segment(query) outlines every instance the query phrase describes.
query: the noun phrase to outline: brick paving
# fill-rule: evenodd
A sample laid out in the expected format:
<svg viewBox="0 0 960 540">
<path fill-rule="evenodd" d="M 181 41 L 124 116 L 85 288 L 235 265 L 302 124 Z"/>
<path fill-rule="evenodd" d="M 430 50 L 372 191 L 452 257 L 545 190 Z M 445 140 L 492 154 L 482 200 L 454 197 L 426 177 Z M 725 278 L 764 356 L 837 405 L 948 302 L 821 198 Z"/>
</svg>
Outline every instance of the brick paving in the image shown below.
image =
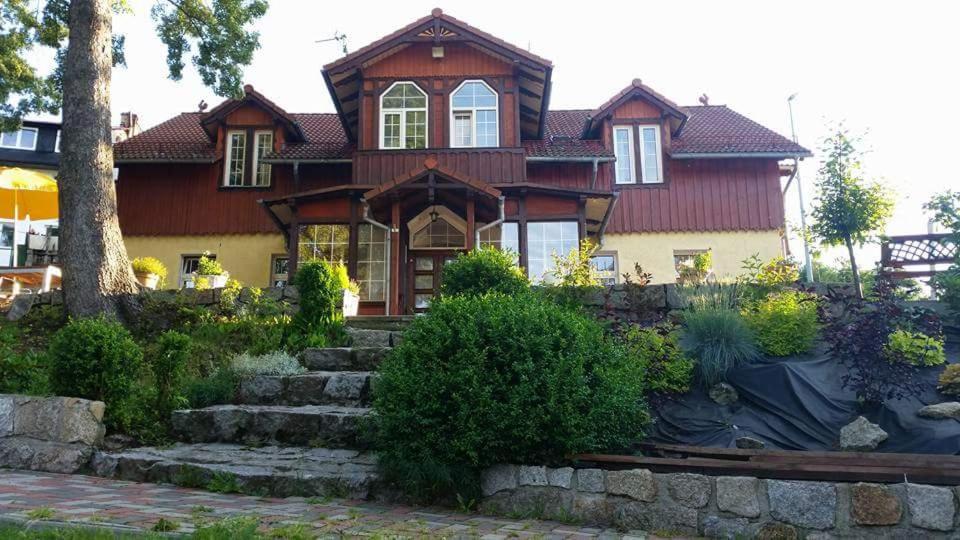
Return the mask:
<svg viewBox="0 0 960 540">
<path fill-rule="evenodd" d="M 42 514 L 35 509 L 50 509 L 54 514 L 45 520 L 64 524 L 109 526 L 116 529 L 149 530 L 162 518 L 180 524 L 176 533 L 190 533 L 198 527 L 232 517 L 251 516 L 258 519 L 264 532 L 286 526 L 300 527 L 303 531 L 321 538 L 385 537 L 394 538 L 480 538 L 486 540 L 514 538 L 628 538 L 611 529 L 601 529 L 533 519 L 511 519 L 455 512 L 448 509 L 417 507 L 349 500 L 294 497 L 283 499 L 216 493 L 167 485 L 138 483 L 78 475 L 63 475 L 23 471 L 0 470 L 0 520 L 23 521 Z"/>
</svg>

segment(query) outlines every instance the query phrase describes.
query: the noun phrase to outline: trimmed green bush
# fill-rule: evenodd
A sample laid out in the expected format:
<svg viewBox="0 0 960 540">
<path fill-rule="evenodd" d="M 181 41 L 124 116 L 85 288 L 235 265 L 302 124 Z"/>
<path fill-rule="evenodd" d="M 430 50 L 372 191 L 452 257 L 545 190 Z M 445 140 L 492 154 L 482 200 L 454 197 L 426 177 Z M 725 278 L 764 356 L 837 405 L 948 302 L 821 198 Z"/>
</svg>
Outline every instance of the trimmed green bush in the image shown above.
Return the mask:
<svg viewBox="0 0 960 540">
<path fill-rule="evenodd" d="M 48 389 L 47 364 L 45 355 L 32 351 L 18 351 L 17 346 L 22 338 L 22 334 L 16 327 L 0 327 L 0 393 L 26 394 L 35 395 L 46 393 Z"/>
<path fill-rule="evenodd" d="M 160 336 L 156 344 L 150 352 L 149 361 L 154 378 L 156 411 L 162 421 L 166 421 L 173 410 L 185 404 L 185 399 L 179 393 L 183 383 L 192 348 L 192 342 L 189 336 L 173 331 L 167 331 Z"/>
<path fill-rule="evenodd" d="M 414 496 L 428 498 L 457 494 L 467 500 L 476 495 L 481 468 L 498 463 L 555 463 L 572 453 L 592 451 L 621 451 L 640 438 L 650 419 L 644 400 L 642 367 L 606 337 L 596 321 L 531 295 L 441 296 L 426 316 L 417 318 L 405 333 L 403 341 L 382 364 L 374 388 L 374 425 L 384 477 Z"/>
<path fill-rule="evenodd" d="M 943 340 L 918 332 L 914 332 L 898 329 L 889 334 L 885 350 L 889 361 L 904 362 L 915 366 L 926 367 L 942 365 L 946 362 Z"/>
<path fill-rule="evenodd" d="M 517 267 L 510 253 L 491 248 L 483 248 L 459 254 L 456 259 L 444 266 L 441 295 L 450 296 L 463 294 L 478 295 L 495 292 L 507 295 L 517 294 L 529 289 L 529 282 L 522 270 Z"/>
<path fill-rule="evenodd" d="M 231 403 L 235 398 L 239 382 L 239 378 L 229 368 L 223 368 L 206 377 L 194 378 L 187 381 L 184 387 L 183 393 L 188 403 L 191 408 L 202 408 L 214 405 Z"/>
<path fill-rule="evenodd" d="M 815 344 L 819 328 L 816 296 L 798 291 L 788 290 L 770 294 L 742 312 L 747 323 L 754 332 L 758 343 L 766 354 L 779 357 L 809 352 Z"/>
<path fill-rule="evenodd" d="M 306 347 L 321 347 L 336 346 L 342 332 L 342 314 L 340 310 L 344 289 L 350 289 L 351 285 L 346 268 L 340 264 L 332 265 L 324 261 L 313 260 L 305 263 L 297 269 L 294 279 L 300 298 L 299 310 L 293 318 L 288 339 L 288 346 L 293 350 L 300 350 Z"/>
<path fill-rule="evenodd" d="M 708 388 L 720 382 L 725 381 L 728 370 L 744 363 L 757 359 L 759 354 L 754 333 L 737 311 L 729 309 L 704 309 L 695 311 L 686 311 L 683 316 L 684 327 L 681 331 L 680 344 L 684 351 L 696 360 L 695 377 L 703 387 Z"/>
<path fill-rule="evenodd" d="M 650 392 L 683 394 L 689 390 L 694 367 L 694 362 L 684 354 L 677 343 L 677 335 L 668 328 L 655 327 L 643 328 L 633 326 L 623 334 L 622 339 L 628 352 L 634 360 L 642 365 L 645 373 L 646 387 Z"/>
<path fill-rule="evenodd" d="M 134 411 L 127 410 L 133 389 L 141 373 L 143 353 L 128 331 L 118 322 L 101 317 L 72 320 L 54 335 L 50 343 L 48 353 L 51 369 L 50 379 L 51 391 L 57 395 L 76 397 L 104 401 L 106 405 L 105 421 L 108 425 L 119 426 L 125 425 Z"/>
</svg>

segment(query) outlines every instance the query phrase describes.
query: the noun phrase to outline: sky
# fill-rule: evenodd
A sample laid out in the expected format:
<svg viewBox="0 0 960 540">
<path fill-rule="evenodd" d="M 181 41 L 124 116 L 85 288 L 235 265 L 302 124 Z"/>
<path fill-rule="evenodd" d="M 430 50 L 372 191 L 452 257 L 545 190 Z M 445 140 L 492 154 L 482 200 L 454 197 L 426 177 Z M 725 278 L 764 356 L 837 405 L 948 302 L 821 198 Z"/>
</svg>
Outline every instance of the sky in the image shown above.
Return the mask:
<svg viewBox="0 0 960 540">
<path fill-rule="evenodd" d="M 855 132 L 865 133 L 869 153 L 864 161 L 870 176 L 884 181 L 897 195 L 897 207 L 886 234 L 914 234 L 927 232 L 927 218 L 920 206 L 934 193 L 952 187 L 960 190 L 960 169 L 944 164 L 958 153 L 960 108 L 954 105 L 960 82 L 958 65 L 960 2 L 919 0 L 910 3 L 879 1 L 633 1 L 549 2 L 488 0 L 483 2 L 407 0 L 403 2 L 272 0 L 268 14 L 255 25 L 262 43 L 244 79 L 289 112 L 334 112 L 333 106 L 321 76 L 321 66 L 343 55 L 338 43 L 317 41 L 343 32 L 352 51 L 440 7 L 447 13 L 554 62 L 551 108 L 596 108 L 636 77 L 680 105 L 695 105 L 699 95 L 706 93 L 711 104 L 723 104 L 780 133 L 791 136 L 787 97 L 795 93 L 794 116 L 799 142 L 816 153 L 821 139 L 840 121 Z M 165 49 L 156 36 L 149 13 L 153 0 L 131 0 L 134 14 L 115 17 L 114 30 L 125 35 L 128 67 L 114 71 L 112 93 L 115 123 L 122 111 L 136 111 L 146 128 L 181 112 L 195 110 L 201 99 L 213 106 L 220 101 L 188 67 L 181 82 L 166 79 Z M 816 156 L 800 164 L 809 212 L 818 164 Z M 793 186 L 787 196 L 787 217 L 792 227 L 799 224 L 797 194 Z M 879 258 L 879 246 L 862 249 L 862 256 L 870 262 Z M 791 245 L 798 254 L 800 244 L 795 234 Z M 831 261 L 839 252 L 831 250 L 824 258 Z"/>
</svg>

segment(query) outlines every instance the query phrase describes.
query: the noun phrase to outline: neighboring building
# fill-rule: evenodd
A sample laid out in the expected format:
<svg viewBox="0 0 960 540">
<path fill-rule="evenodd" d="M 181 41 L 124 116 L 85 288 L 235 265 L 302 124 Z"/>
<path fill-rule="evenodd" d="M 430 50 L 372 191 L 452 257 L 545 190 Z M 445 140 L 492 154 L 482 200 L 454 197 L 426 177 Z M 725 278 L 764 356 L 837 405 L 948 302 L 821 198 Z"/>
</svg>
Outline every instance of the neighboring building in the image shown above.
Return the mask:
<svg viewBox="0 0 960 540">
<path fill-rule="evenodd" d="M 137 114 L 130 112 L 122 112 L 121 115 L 120 125 L 111 127 L 111 138 L 114 143 L 119 143 L 141 133 L 142 131 Z"/>
<path fill-rule="evenodd" d="M 253 286 L 281 282 L 305 259 L 342 260 L 362 287 L 362 313 L 408 313 L 423 309 L 437 288 L 443 262 L 478 243 L 513 249 L 534 280 L 552 268 L 552 253 L 566 253 L 587 237 L 601 245 L 596 262 L 612 283 L 639 263 L 660 282 L 674 280 L 676 269 L 702 250 L 712 250 L 716 274 L 737 274 L 742 260 L 755 252 L 765 259 L 782 254 L 784 219 L 779 160 L 810 155 L 809 151 L 723 106 L 679 106 L 637 80 L 595 110 L 549 110 L 552 63 L 437 11 L 324 67 L 324 77 L 336 107 L 337 114 L 289 113 L 247 85 L 243 99 L 228 100 L 207 112 L 181 114 L 116 145 L 120 221 L 130 256 L 158 256 L 170 269 L 171 283 L 193 270 L 198 256 L 209 251 L 238 279 Z"/>
</svg>

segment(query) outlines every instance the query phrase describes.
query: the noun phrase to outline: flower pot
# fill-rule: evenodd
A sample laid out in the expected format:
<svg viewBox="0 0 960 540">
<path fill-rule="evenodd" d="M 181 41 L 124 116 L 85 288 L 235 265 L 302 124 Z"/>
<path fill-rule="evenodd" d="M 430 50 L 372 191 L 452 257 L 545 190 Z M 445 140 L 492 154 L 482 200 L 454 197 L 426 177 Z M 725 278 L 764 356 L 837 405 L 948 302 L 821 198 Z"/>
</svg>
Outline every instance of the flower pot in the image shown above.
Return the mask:
<svg viewBox="0 0 960 540">
<path fill-rule="evenodd" d="M 144 288 L 152 290 L 156 289 L 159 283 L 160 278 L 158 274 L 153 273 L 139 272 L 135 272 L 135 276 L 137 280 Z"/>
<path fill-rule="evenodd" d="M 223 288 L 225 287 L 229 276 L 228 274 L 214 275 L 206 275 L 194 274 L 191 280 L 186 283 L 186 288 L 196 288 L 197 282 L 202 280 L 206 282 L 207 287 L 212 289 Z"/>
<path fill-rule="evenodd" d="M 342 309 L 344 317 L 358 316 L 359 300 L 359 295 L 349 290 L 345 289 L 343 291 Z"/>
</svg>

